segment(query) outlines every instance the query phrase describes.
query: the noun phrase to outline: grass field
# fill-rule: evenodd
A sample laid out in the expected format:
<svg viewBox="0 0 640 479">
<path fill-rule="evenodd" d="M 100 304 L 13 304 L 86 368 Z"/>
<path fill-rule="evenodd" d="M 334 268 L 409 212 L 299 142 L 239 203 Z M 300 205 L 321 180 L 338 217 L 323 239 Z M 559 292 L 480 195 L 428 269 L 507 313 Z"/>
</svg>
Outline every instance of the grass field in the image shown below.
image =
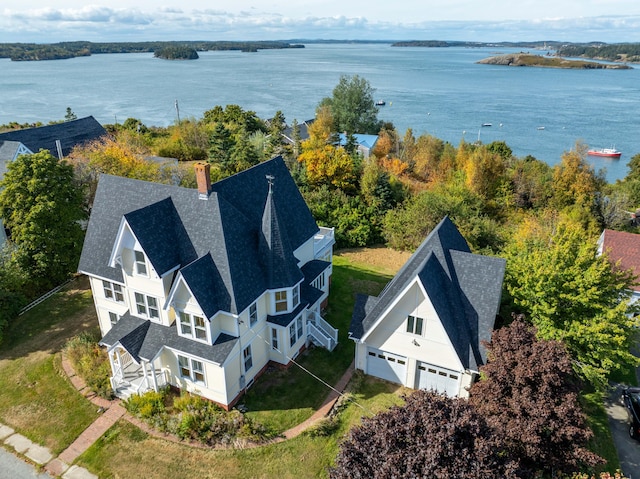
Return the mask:
<svg viewBox="0 0 640 479">
<path fill-rule="evenodd" d="M 349 429 L 366 416 L 398 403 L 403 390 L 397 386 L 356 375 L 350 386 L 354 400 L 340 412 L 336 425 L 325 435 L 315 436 L 305 433 L 291 440 L 250 449 L 215 450 L 195 448 L 149 436 L 126 421 L 120 421 L 79 459 L 78 463 L 104 479 L 136 477 L 155 478 L 179 477 L 184 478 L 273 478 L 326 477 L 341 440 Z M 98 328 L 94 306 L 86 280 L 80 279 L 18 319 L 8 331 L 0 353 L 0 421 L 55 453 L 61 452 L 98 416 L 95 407 L 74 389 L 60 368 L 60 352 L 68 339 L 81 332 Z M 330 384 L 336 383 L 353 359 L 354 345 L 347 335 L 355 293 L 377 294 L 407 257 L 384 249 L 346 251 L 334 257 L 334 272 L 329 305 L 325 318 L 339 329 L 339 344 L 332 354 L 320 348 L 311 349 L 299 359 L 302 365 Z M 288 370 L 274 370 L 262 376 L 247 395 L 245 402 L 252 417 L 281 432 L 307 419 L 322 402 L 329 391 L 325 385 L 295 365 Z M 593 450 L 608 460 L 607 470 L 614 471 L 618 463 L 601 397 L 584 393 L 584 405 L 594 432 Z M 631 372 L 623 375 L 631 380 Z"/>
</svg>

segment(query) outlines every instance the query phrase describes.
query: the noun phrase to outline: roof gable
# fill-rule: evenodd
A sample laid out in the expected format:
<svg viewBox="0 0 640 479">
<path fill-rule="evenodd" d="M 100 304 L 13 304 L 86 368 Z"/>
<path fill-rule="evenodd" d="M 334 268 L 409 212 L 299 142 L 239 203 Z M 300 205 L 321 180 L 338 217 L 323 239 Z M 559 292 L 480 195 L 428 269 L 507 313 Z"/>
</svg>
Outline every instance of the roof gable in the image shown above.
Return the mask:
<svg viewBox="0 0 640 479">
<path fill-rule="evenodd" d="M 195 250 L 178 215 L 172 200 L 169 196 L 160 201 L 125 214 L 124 217 L 157 273 L 161 276 L 180 265 L 187 264 L 196 258 Z"/>
<path fill-rule="evenodd" d="M 418 278 L 431 302 L 460 360 L 465 367 L 476 370 L 486 359 L 486 351 L 480 341 L 490 339 L 500 301 L 502 282 L 504 276 L 505 260 L 472 254 L 466 242 L 449 218 L 445 217 L 434 229 L 393 279 L 388 284 L 377 298 L 359 297 L 353 312 L 350 334 L 352 338 L 364 341 L 386 317 L 388 311 L 414 281 Z"/>
</svg>

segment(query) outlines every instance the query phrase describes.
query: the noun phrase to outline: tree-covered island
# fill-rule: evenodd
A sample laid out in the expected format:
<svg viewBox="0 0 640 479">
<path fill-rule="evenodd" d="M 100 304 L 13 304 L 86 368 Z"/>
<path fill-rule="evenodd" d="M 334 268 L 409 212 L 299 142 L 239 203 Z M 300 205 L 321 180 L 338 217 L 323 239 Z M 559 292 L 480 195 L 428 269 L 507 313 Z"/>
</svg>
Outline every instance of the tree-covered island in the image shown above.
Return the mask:
<svg viewBox="0 0 640 479">
<path fill-rule="evenodd" d="M 195 48 L 185 45 L 169 45 L 171 46 L 166 46 L 154 51 L 154 57 L 159 58 L 171 60 L 194 60 L 200 58 Z"/>
<path fill-rule="evenodd" d="M 256 52 L 260 50 L 269 49 L 304 48 L 304 45 L 280 41 L 191 41 L 177 42 L 169 41 L 147 42 L 126 42 L 96 43 L 85 41 L 74 41 L 49 44 L 23 43 L 0 43 L 0 58 L 8 58 L 14 61 L 32 61 L 64 59 L 103 53 L 153 53 L 166 50 L 168 56 L 158 55 L 162 58 L 179 59 L 184 59 L 182 49 L 190 49 L 194 52 L 213 51 L 225 51 L 232 50 Z"/>
</svg>

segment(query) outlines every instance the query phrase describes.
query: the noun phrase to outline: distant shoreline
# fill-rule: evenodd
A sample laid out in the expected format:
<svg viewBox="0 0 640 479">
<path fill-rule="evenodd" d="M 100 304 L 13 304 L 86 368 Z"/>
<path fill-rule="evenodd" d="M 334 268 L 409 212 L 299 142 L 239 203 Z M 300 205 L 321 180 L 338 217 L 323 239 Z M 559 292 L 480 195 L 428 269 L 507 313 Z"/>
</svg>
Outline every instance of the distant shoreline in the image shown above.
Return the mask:
<svg viewBox="0 0 640 479">
<path fill-rule="evenodd" d="M 119 42 L 97 43 L 82 41 L 64 42 L 49 44 L 23 43 L 0 43 L 0 58 L 8 58 L 14 61 L 38 61 L 66 59 L 87 56 L 94 54 L 123 53 L 154 53 L 162 51 L 181 49 L 188 49 L 192 51 L 231 51 L 258 52 L 259 50 L 274 49 L 304 48 L 305 45 L 279 41 L 246 41 L 242 42 L 222 41 L 213 42 L 199 41 L 136 42 Z"/>
</svg>

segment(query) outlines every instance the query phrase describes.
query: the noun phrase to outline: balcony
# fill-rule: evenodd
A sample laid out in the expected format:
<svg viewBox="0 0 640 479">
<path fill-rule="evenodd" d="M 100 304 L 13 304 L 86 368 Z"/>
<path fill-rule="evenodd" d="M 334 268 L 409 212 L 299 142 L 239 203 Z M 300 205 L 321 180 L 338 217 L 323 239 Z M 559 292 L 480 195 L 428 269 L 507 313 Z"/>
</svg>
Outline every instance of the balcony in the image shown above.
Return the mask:
<svg viewBox="0 0 640 479">
<path fill-rule="evenodd" d="M 323 259 L 324 254 L 327 248 L 335 244 L 335 237 L 334 228 L 319 227 L 320 231 L 314 236 L 314 259 Z"/>
</svg>

